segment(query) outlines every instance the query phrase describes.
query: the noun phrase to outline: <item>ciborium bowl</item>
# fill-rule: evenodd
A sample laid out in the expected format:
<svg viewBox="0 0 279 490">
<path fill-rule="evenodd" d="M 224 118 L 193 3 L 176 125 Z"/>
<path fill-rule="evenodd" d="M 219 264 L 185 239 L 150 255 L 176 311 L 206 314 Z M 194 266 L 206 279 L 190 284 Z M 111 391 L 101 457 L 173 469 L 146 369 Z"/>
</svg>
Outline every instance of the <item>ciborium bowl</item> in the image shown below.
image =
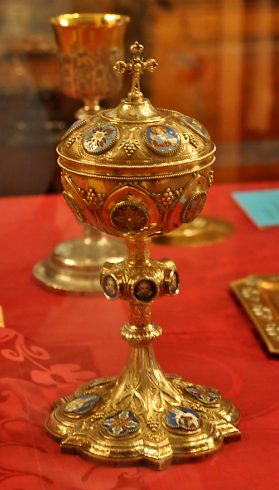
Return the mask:
<svg viewBox="0 0 279 490">
<path fill-rule="evenodd" d="M 160 297 L 177 295 L 179 287 L 179 277 L 174 263 L 171 259 L 153 260 L 149 253 L 149 243 L 152 236 L 170 231 L 198 216 L 206 201 L 207 194 L 213 180 L 212 167 L 214 161 L 215 145 L 196 121 L 178 112 L 154 108 L 148 99 L 144 98 L 140 90 L 140 76 L 144 70 L 154 71 L 157 64 L 153 59 L 143 60 L 143 46 L 136 42 L 130 47 L 133 57 L 128 62 L 120 61 L 114 66 L 119 73 L 129 72 L 132 76 L 132 87 L 128 96 L 114 109 L 102 111 L 93 117 L 72 126 L 58 146 L 58 162 L 61 168 L 65 199 L 78 219 L 110 234 L 124 238 L 128 249 L 128 259 L 105 263 L 101 272 L 101 283 L 105 296 L 111 300 L 122 298 L 130 303 L 130 319 L 121 329 L 121 337 L 131 344 L 131 355 L 127 366 L 118 378 L 103 378 L 92 380 L 72 394 L 59 400 L 46 423 L 47 431 L 67 449 L 94 459 L 118 464 L 129 464 L 144 461 L 160 469 L 173 461 L 200 456 L 216 451 L 225 439 L 239 436 L 240 432 L 235 426 L 239 418 L 238 410 L 214 388 L 194 384 L 178 375 L 164 375 L 156 361 L 151 344 L 161 335 L 161 329 L 151 318 L 151 302 Z"/>
</svg>

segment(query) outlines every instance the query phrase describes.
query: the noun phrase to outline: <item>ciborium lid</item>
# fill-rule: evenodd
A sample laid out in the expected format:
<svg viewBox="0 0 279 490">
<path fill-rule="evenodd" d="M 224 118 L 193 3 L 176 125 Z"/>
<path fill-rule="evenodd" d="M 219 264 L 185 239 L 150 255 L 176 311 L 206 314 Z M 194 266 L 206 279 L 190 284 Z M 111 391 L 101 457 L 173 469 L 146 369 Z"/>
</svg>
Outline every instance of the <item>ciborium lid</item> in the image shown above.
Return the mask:
<svg viewBox="0 0 279 490">
<path fill-rule="evenodd" d="M 119 170 L 123 176 L 135 175 L 135 168 L 141 173 L 153 173 L 155 178 L 157 174 L 173 172 L 186 173 L 201 169 L 212 164 L 212 155 L 215 148 L 206 129 L 195 119 L 175 111 L 154 108 L 149 100 L 143 96 L 140 90 L 140 77 L 144 70 L 154 71 L 158 65 L 154 59 L 143 60 L 142 54 L 144 47 L 136 42 L 129 48 L 134 57 L 128 62 L 118 61 L 115 66 L 115 70 L 119 73 L 129 72 L 132 77 L 132 86 L 127 98 L 123 99 L 116 108 L 104 110 L 84 121 L 78 121 L 69 128 L 58 148 L 58 153 L 66 159 L 73 162 L 75 168 L 78 163 L 79 171 L 86 174 L 101 172 L 112 173 Z"/>
<path fill-rule="evenodd" d="M 118 181 L 120 185 L 135 183 L 135 186 L 143 184 L 144 190 L 150 194 L 153 201 L 157 199 L 158 205 L 169 206 L 172 200 L 176 204 L 181 196 L 180 211 L 184 205 L 183 189 L 190 176 L 198 177 L 193 186 L 196 195 L 190 194 L 190 199 L 194 198 L 191 207 L 191 214 L 184 213 L 182 218 L 177 216 L 171 220 L 164 220 L 164 227 L 153 226 L 156 222 L 152 221 L 152 234 L 165 232 L 193 219 L 195 208 L 199 214 L 205 202 L 207 189 L 212 182 L 212 173 L 209 169 L 214 161 L 215 146 L 205 128 L 195 119 L 175 111 L 154 108 L 149 99 L 145 98 L 140 89 L 140 77 L 145 70 L 153 72 L 156 68 L 158 63 L 153 59 L 144 60 L 142 56 L 143 46 L 136 42 L 130 48 L 133 57 L 128 62 L 118 61 L 114 67 L 119 74 L 128 72 L 132 79 L 131 89 L 127 97 L 122 100 L 116 108 L 101 111 L 88 119 L 76 121 L 67 131 L 58 147 L 59 158 L 58 162 L 67 174 L 76 175 L 75 184 L 78 188 L 79 175 L 84 182 L 84 177 Z M 99 223 L 98 227 L 109 233 L 117 233 L 116 231 Z M 76 196 L 73 200 L 75 208 L 78 202 Z M 86 220 L 96 226 L 91 217 Z M 164 215 L 170 217 L 170 208 Z M 88 193 L 88 189 L 80 189 L 84 193 Z M 76 213 L 81 218 L 81 213 Z"/>
</svg>

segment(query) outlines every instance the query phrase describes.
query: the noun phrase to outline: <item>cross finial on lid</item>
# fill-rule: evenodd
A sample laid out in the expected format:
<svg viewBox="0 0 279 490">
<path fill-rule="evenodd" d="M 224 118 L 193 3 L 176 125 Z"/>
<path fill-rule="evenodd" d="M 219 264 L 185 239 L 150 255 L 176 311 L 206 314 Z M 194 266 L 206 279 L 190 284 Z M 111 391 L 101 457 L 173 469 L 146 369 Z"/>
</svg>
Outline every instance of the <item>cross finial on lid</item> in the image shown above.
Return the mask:
<svg viewBox="0 0 279 490">
<path fill-rule="evenodd" d="M 137 41 L 130 46 L 130 51 L 133 55 L 133 59 L 127 62 L 123 61 L 117 61 L 114 66 L 114 68 L 118 73 L 122 74 L 126 72 L 132 75 L 132 83 L 131 90 L 128 95 L 128 99 L 131 101 L 137 101 L 141 100 L 143 95 L 140 90 L 140 77 L 145 70 L 152 72 L 155 70 L 158 64 L 154 59 L 148 59 L 144 61 L 143 57 L 141 55 L 144 49 L 144 47 Z"/>
</svg>

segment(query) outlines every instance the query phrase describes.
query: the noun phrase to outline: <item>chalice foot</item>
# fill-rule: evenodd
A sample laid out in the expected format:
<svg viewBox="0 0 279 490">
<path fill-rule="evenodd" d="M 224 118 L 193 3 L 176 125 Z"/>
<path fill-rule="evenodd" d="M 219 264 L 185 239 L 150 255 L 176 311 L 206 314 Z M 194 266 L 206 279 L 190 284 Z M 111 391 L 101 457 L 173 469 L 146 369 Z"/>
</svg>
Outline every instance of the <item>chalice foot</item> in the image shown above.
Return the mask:
<svg viewBox="0 0 279 490">
<path fill-rule="evenodd" d="M 234 232 L 234 226 L 228 221 L 222 218 L 207 216 L 198 216 L 193 222 L 183 225 L 171 232 L 157 237 L 153 239 L 155 243 L 165 245 L 184 246 L 191 247 L 207 245 L 225 240 L 228 237 Z"/>
<path fill-rule="evenodd" d="M 125 295 L 125 291 L 132 285 L 134 297 L 130 302 L 131 312 L 130 321 L 121 328 L 121 337 L 132 345 L 130 359 L 124 372 L 118 377 L 94 379 L 82 386 L 74 393 L 60 399 L 54 403 L 53 410 L 46 422 L 46 428 L 50 435 L 61 444 L 62 449 L 98 461 L 121 465 L 146 463 L 157 469 L 162 469 L 172 462 L 207 455 L 216 451 L 226 439 L 237 437 L 241 434 L 235 426 L 239 419 L 239 413 L 232 403 L 224 399 L 216 389 L 193 383 L 176 375 L 164 375 L 155 358 L 151 343 L 161 335 L 161 328 L 152 322 L 149 302 L 155 293 L 155 288 L 163 294 L 176 294 L 178 285 L 178 277 L 173 262 L 165 259 L 158 261 L 149 259 L 147 250 L 135 243 L 130 245 L 127 260 L 116 263 L 105 262 L 101 275 L 101 281 L 105 294 L 112 299 L 117 295 Z"/>
<path fill-rule="evenodd" d="M 91 293 L 100 292 L 100 269 L 104 262 L 109 256 L 112 261 L 122 260 L 117 257 L 123 257 L 125 252 L 123 243 L 118 239 L 112 238 L 108 239 L 104 234 L 85 224 L 84 229 L 85 232 L 83 236 L 72 239 L 62 242 L 55 246 L 53 250 L 49 256 L 36 264 L 33 269 L 33 274 L 36 279 L 45 286 L 54 290 L 75 293 Z"/>
</svg>

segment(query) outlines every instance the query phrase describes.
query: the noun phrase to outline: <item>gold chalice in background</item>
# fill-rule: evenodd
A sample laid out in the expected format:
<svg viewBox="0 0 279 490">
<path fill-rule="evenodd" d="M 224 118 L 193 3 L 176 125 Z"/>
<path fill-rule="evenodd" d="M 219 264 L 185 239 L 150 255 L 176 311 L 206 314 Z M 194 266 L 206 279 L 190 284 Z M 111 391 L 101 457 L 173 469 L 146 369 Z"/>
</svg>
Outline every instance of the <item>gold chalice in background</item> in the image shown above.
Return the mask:
<svg viewBox="0 0 279 490">
<path fill-rule="evenodd" d="M 96 114 L 100 108 L 100 101 L 112 96 L 121 89 L 121 81 L 113 69 L 115 61 L 123 56 L 124 46 L 124 37 L 127 25 L 130 20 L 128 16 L 104 13 L 74 13 L 61 15 L 49 19 L 55 34 L 60 65 L 62 91 L 65 95 L 84 101 L 84 106 L 76 112 L 77 120 L 66 133 L 70 138 L 67 143 L 71 146 L 71 134 L 74 130 L 82 128 L 86 118 Z M 48 257 L 34 266 L 33 274 L 40 282 L 49 287 L 57 290 L 88 293 L 100 290 L 99 277 L 100 267 L 107 258 L 122 257 L 124 253 L 123 243 L 117 239 L 107 239 L 105 235 L 85 224 L 83 228 L 83 236 L 63 242 L 57 245 Z M 84 200 L 96 199 L 98 202 L 99 196 L 84 195 Z"/>
<path fill-rule="evenodd" d="M 168 259 L 154 260 L 150 257 L 149 244 L 152 236 L 170 231 L 198 216 L 205 203 L 212 180 L 215 146 L 211 140 L 198 134 L 188 123 L 182 114 L 172 111 L 154 108 L 140 91 L 140 76 L 144 70 L 153 71 L 157 65 L 154 59 L 143 60 L 143 47 L 136 41 L 130 48 L 133 58 L 127 62 L 119 60 L 114 67 L 122 74 L 126 71 L 132 75 L 132 89 L 115 109 L 101 111 L 86 121 L 81 128 L 76 128 L 60 142 L 58 149 L 65 198 L 78 218 L 110 234 L 125 238 L 128 250 L 128 259 L 117 262 L 106 261 L 101 272 L 101 283 L 105 296 L 110 299 L 122 298 L 130 303 L 130 319 L 121 329 L 121 337 L 131 344 L 132 350 L 128 365 L 120 377 L 93 379 L 73 393 L 58 400 L 46 422 L 46 427 L 50 435 L 62 444 L 63 449 L 100 461 L 124 464 L 146 462 L 160 469 L 174 460 L 205 455 L 217 450 L 225 439 L 241 434 L 235 426 L 239 418 L 238 410 L 214 388 L 195 384 L 176 375 L 164 375 L 155 358 L 151 343 L 161 335 L 162 329 L 152 321 L 151 305 L 154 300 L 165 295 L 178 294 L 179 278 L 174 262 Z M 85 200 L 84 195 L 101 196 L 97 199 Z"/>
<path fill-rule="evenodd" d="M 100 108 L 100 101 L 113 96 L 121 89 L 121 81 L 113 69 L 114 63 L 123 53 L 124 37 L 127 25 L 130 19 L 128 16 L 105 13 L 74 13 L 72 14 L 63 14 L 50 19 L 50 23 L 54 31 L 58 52 L 63 93 L 67 96 L 83 100 L 84 106 L 76 112 L 76 119 L 83 119 L 95 114 Z"/>
</svg>

